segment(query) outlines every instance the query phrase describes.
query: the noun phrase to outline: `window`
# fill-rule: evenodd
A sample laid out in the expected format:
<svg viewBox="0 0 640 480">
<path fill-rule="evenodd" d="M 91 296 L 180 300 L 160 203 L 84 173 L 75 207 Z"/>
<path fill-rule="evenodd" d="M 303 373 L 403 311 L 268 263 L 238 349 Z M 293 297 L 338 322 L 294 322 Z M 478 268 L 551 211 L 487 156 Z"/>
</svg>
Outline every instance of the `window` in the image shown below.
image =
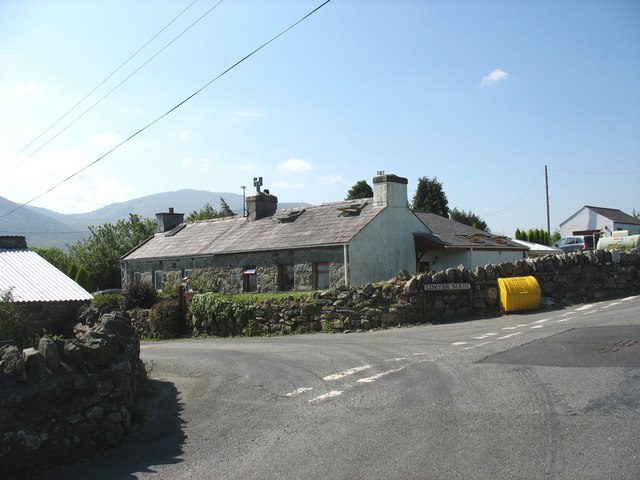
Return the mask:
<svg viewBox="0 0 640 480">
<path fill-rule="evenodd" d="M 329 288 L 330 283 L 329 274 L 329 263 L 316 263 L 314 266 L 314 289 L 324 289 Z"/>
<path fill-rule="evenodd" d="M 257 276 L 256 274 L 257 270 L 256 266 L 245 266 L 243 270 L 243 292 L 257 292 Z"/>
<path fill-rule="evenodd" d="M 154 285 L 156 289 L 157 290 L 161 290 L 163 286 L 163 272 L 158 270 L 154 272 Z"/>
<path fill-rule="evenodd" d="M 184 269 L 184 273 L 183 278 L 189 278 L 193 276 L 193 269 Z"/>
<path fill-rule="evenodd" d="M 294 264 L 281 264 L 280 267 L 279 277 L 280 281 L 280 290 L 285 291 L 293 290 L 295 288 L 294 279 Z"/>
</svg>

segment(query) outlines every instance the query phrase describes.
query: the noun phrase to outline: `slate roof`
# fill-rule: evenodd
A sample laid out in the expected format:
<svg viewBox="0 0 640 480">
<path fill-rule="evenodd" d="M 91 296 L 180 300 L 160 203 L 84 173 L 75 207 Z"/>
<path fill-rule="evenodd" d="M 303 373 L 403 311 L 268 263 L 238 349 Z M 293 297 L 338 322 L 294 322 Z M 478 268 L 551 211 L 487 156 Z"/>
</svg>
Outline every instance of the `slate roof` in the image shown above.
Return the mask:
<svg viewBox="0 0 640 480">
<path fill-rule="evenodd" d="M 516 243 L 506 237 L 494 235 L 473 227 L 460 223 L 430 212 L 421 212 L 415 211 L 416 216 L 431 230 L 432 234 L 421 236 L 446 248 L 505 250 L 528 250 L 528 247 Z"/>
<path fill-rule="evenodd" d="M 0 290 L 5 291 L 12 287 L 13 301 L 18 302 L 59 302 L 92 300 L 92 295 L 71 279 L 36 253 L 26 248 L 0 248 Z"/>
<path fill-rule="evenodd" d="M 636 225 L 640 225 L 640 220 L 618 209 L 605 208 L 601 207 L 590 206 L 586 206 L 583 208 L 587 208 L 597 213 L 602 216 L 611 220 L 617 223 L 622 223 Z"/>
<path fill-rule="evenodd" d="M 170 258 L 302 248 L 344 244 L 350 241 L 374 218 L 382 211 L 385 207 L 374 207 L 372 199 L 336 202 L 302 208 L 277 210 L 274 216 L 251 221 L 241 217 L 233 217 L 182 224 L 169 232 L 156 234 L 151 238 L 122 257 L 122 261 L 164 258 Z"/>
</svg>

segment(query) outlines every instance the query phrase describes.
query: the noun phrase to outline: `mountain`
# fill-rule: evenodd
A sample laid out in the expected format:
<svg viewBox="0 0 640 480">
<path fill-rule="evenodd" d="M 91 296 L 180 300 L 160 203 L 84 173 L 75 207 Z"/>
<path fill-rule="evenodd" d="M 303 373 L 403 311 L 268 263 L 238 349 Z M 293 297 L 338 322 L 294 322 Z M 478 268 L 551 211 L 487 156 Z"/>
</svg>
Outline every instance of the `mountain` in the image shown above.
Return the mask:
<svg viewBox="0 0 640 480">
<path fill-rule="evenodd" d="M 0 235 L 26 235 L 28 245 L 44 248 L 56 247 L 64 249 L 69 245 L 89 236 L 88 226 L 97 226 L 107 223 L 114 223 L 118 220 L 128 218 L 131 213 L 137 214 L 145 218 L 155 219 L 155 213 L 166 212 L 171 207 L 177 212 L 187 215 L 202 208 L 207 203 L 211 204 L 216 210 L 220 210 L 221 196 L 235 213 L 242 214 L 243 208 L 243 200 L 241 195 L 233 193 L 222 193 L 188 189 L 178 191 L 159 193 L 141 197 L 124 202 L 115 203 L 90 212 L 79 214 L 62 214 L 42 207 L 25 207 L 0 220 Z M 0 197 L 0 215 L 16 207 L 15 203 Z M 278 208 L 289 208 L 309 205 L 304 203 L 280 203 Z"/>
<path fill-rule="evenodd" d="M 82 227 L 72 225 L 64 221 L 64 214 L 57 218 L 28 207 L 24 207 L 7 216 L 0 219 L 0 235 L 5 236 L 20 235 L 25 236 L 28 245 L 44 248 L 56 247 L 63 248 L 68 244 L 76 243 L 80 239 L 87 237 L 89 233 L 86 225 Z M 0 217 L 20 205 L 0 196 Z"/>
</svg>

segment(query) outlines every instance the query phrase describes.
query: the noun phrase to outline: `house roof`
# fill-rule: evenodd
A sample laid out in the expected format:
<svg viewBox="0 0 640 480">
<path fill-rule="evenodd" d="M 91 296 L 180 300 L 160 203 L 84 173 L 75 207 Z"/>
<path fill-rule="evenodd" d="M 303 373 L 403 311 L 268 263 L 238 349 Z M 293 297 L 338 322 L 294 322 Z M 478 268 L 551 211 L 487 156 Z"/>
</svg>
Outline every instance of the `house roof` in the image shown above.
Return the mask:
<svg viewBox="0 0 640 480">
<path fill-rule="evenodd" d="M 582 210 L 588 209 L 616 223 L 621 223 L 635 225 L 640 225 L 640 220 L 618 209 L 592 206 L 584 206 L 579 210 L 564 221 L 559 224 L 562 226 L 577 216 Z"/>
<path fill-rule="evenodd" d="M 272 216 L 250 221 L 242 217 L 232 217 L 181 224 L 169 232 L 158 233 L 122 257 L 122 261 L 172 257 L 170 258 L 275 250 L 324 246 L 348 243 L 374 218 L 382 211 L 385 207 L 374 207 L 372 198 L 363 200 L 345 201 L 292 209 L 280 209 Z"/>
<path fill-rule="evenodd" d="M 66 275 L 37 254 L 27 248 L 0 248 L 0 291 L 12 290 L 13 300 L 17 302 L 59 302 L 92 300 L 92 295 Z"/>
<path fill-rule="evenodd" d="M 583 208 L 587 208 L 617 223 L 622 223 L 636 225 L 640 225 L 640 220 L 618 209 L 605 208 L 601 207 L 590 206 L 586 206 Z"/>
<path fill-rule="evenodd" d="M 447 248 L 498 250 L 528 250 L 528 247 L 514 242 L 506 237 L 491 234 L 481 230 L 449 219 L 433 213 L 416 211 L 415 214 L 431 231 L 432 235 L 423 235 L 423 237 L 434 243 L 442 245 L 442 247 Z"/>
</svg>

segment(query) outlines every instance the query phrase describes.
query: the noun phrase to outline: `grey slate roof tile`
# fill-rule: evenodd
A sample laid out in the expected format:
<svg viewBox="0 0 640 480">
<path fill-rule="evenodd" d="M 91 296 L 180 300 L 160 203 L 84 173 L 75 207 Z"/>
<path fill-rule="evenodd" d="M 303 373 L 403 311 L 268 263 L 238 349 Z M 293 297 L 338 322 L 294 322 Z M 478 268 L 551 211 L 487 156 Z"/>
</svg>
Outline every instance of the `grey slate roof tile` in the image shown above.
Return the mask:
<svg viewBox="0 0 640 480">
<path fill-rule="evenodd" d="M 357 216 L 341 216 L 338 208 L 349 206 L 363 201 L 345 201 L 306 207 L 295 220 L 279 221 L 292 213 L 301 209 L 279 209 L 274 216 L 260 219 L 250 222 L 245 218 L 237 217 L 209 220 L 188 224 L 174 235 L 168 236 L 164 233 L 157 233 L 148 241 L 122 257 L 124 261 L 172 257 L 196 256 L 311 247 L 348 243 L 374 218 L 382 211 L 384 207 L 374 207 L 372 199 L 367 199 L 367 203 Z"/>
</svg>

